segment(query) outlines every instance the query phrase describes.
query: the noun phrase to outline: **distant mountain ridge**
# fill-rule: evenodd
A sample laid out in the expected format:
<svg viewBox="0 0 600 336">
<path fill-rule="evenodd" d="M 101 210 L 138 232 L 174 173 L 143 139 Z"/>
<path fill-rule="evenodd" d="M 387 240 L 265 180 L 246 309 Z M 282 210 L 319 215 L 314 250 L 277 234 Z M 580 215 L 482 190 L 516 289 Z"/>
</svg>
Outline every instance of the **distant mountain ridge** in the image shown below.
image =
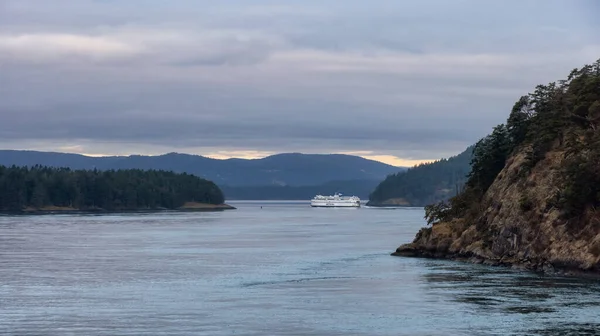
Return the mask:
<svg viewBox="0 0 600 336">
<path fill-rule="evenodd" d="M 221 187 L 228 200 L 309 200 L 318 194 L 331 195 L 337 192 L 346 195 L 354 195 L 364 200 L 368 199 L 370 193 L 380 182 L 380 180 L 352 180 L 348 181 L 332 181 L 317 185 L 297 186 L 278 186 L 234 187 L 225 186 Z"/>
<path fill-rule="evenodd" d="M 96 169 L 100 170 L 123 169 L 151 169 L 193 174 L 214 182 L 219 186 L 236 187 L 252 187 L 283 186 L 296 187 L 326 184 L 332 181 L 381 181 L 389 175 L 407 169 L 352 155 L 336 154 L 313 154 L 287 153 L 274 155 L 260 159 L 233 159 L 219 160 L 196 155 L 173 153 L 155 156 L 130 155 L 125 156 L 92 157 L 78 154 L 17 150 L 0 150 L 0 165 L 32 166 L 39 165 L 54 167 L 68 167 L 74 169 Z M 341 192 L 352 193 L 350 189 Z"/>
</svg>

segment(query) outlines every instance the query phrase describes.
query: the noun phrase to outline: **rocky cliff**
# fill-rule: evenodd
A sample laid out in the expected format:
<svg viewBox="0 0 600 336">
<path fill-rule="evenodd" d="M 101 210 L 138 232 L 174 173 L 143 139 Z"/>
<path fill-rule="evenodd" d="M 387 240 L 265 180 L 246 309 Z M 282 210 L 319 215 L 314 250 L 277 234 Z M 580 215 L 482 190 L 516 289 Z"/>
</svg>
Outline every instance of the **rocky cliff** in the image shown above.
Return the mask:
<svg viewBox="0 0 600 336">
<path fill-rule="evenodd" d="M 600 204 L 600 107 L 600 62 L 574 70 L 565 81 L 537 87 L 534 93 L 523 97 L 517 102 L 506 124 L 498 126 L 492 134 L 478 143 L 473 155 L 472 169 L 465 191 L 449 201 L 426 207 L 426 218 L 431 226 L 420 230 L 412 243 L 400 246 L 392 255 L 447 258 L 549 272 L 579 273 L 583 272 L 600 274 L 600 215 L 595 210 Z"/>
</svg>

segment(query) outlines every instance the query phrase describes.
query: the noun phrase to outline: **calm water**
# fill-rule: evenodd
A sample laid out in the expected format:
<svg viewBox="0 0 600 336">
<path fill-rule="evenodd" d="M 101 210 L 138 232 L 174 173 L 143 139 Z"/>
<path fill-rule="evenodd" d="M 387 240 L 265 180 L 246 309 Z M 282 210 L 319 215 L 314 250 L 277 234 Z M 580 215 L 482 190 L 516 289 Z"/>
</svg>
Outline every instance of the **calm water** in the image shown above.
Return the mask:
<svg viewBox="0 0 600 336">
<path fill-rule="evenodd" d="M 0 217 L 0 334 L 19 335 L 523 335 L 600 335 L 600 285 L 599 281 L 546 277 L 504 269 L 451 262 L 392 257 L 388 255 L 401 243 L 410 241 L 423 223 L 421 209 L 313 209 L 303 204 L 233 203 L 239 210 L 214 213 L 78 216 Z"/>
</svg>

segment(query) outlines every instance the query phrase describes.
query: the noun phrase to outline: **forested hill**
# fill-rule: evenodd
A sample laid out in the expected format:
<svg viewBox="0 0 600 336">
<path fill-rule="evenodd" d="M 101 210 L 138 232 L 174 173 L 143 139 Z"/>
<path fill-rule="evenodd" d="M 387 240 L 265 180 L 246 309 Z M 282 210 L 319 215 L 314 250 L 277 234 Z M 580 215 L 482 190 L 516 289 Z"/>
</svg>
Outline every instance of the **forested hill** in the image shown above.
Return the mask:
<svg viewBox="0 0 600 336">
<path fill-rule="evenodd" d="M 429 256 L 459 259 L 498 265 L 516 265 L 521 268 L 553 273 L 558 270 L 574 274 L 582 271 L 600 273 L 600 144 L 600 59 L 594 63 L 572 71 L 565 79 L 538 86 L 530 93 L 518 99 L 504 124 L 496 126 L 490 134 L 477 143 L 473 153 L 472 170 L 462 192 L 448 201 L 430 205 L 425 208 L 427 222 L 433 225 L 418 232 L 413 243 L 404 245 L 397 249 L 396 255 Z"/>
<path fill-rule="evenodd" d="M 0 165 L 11 166 L 28 166 L 39 165 L 55 167 L 68 167 L 72 169 L 96 169 L 100 170 L 123 169 L 148 169 L 172 171 L 179 173 L 184 172 L 213 181 L 220 186 L 237 187 L 260 186 L 302 186 L 317 185 L 338 180 L 382 180 L 388 175 L 405 169 L 356 156 L 336 154 L 307 154 L 293 153 L 279 154 L 259 159 L 235 159 L 219 160 L 196 155 L 173 153 L 156 156 L 142 156 L 138 155 L 103 157 L 92 157 L 76 154 L 29 151 L 0 150 Z"/>
<path fill-rule="evenodd" d="M 368 205 L 373 206 L 424 206 L 431 203 L 447 199 L 453 196 L 463 187 L 470 169 L 470 162 L 474 146 L 473 145 L 459 155 L 429 163 L 418 165 L 403 172 L 391 175 L 381 182 L 370 195 Z"/>
<path fill-rule="evenodd" d="M 223 193 L 213 182 L 190 175 L 161 171 L 123 170 L 116 171 L 72 170 L 65 168 L 53 168 L 38 166 L 30 167 L 9 167 L 0 166 L 0 211 L 29 211 L 53 209 L 62 210 L 110 210 L 177 209 L 190 204 L 200 205 L 204 204 L 221 205 L 224 201 Z"/>
</svg>

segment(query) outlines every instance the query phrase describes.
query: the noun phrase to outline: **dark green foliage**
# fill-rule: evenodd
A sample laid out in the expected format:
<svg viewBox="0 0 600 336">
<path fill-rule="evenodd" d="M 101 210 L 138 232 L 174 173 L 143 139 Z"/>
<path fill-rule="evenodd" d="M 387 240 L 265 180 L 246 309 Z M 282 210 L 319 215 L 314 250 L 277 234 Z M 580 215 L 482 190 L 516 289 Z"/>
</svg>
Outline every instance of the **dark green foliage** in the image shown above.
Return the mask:
<svg viewBox="0 0 600 336">
<path fill-rule="evenodd" d="M 476 206 L 482 194 L 471 188 L 467 188 L 447 201 L 442 201 L 425 206 L 425 218 L 430 225 L 434 225 L 440 222 L 447 222 L 457 218 L 460 218 L 472 213 L 476 213 L 478 208 Z"/>
<path fill-rule="evenodd" d="M 535 143 L 527 150 L 525 160 L 521 168 L 522 176 L 526 176 L 540 161 L 544 159 L 545 155 L 550 148 L 550 143 Z"/>
<path fill-rule="evenodd" d="M 456 156 L 446 159 L 442 159 L 432 163 L 421 164 L 409 169 L 405 172 L 390 175 L 376 187 L 369 197 L 370 204 L 377 204 L 389 199 L 400 198 L 404 198 L 411 206 L 423 206 L 429 203 L 445 200 L 457 194 L 463 187 L 470 169 L 469 163 L 472 155 L 473 147 L 471 146 L 464 152 Z"/>
<path fill-rule="evenodd" d="M 597 207 L 600 203 L 600 134 L 595 134 L 592 138 L 578 145 L 579 150 L 566 158 L 563 170 L 563 174 L 565 182 L 564 186 L 559 195 L 559 199 L 558 203 L 568 217 L 573 217 L 583 213 L 584 209 L 589 206 Z"/>
<path fill-rule="evenodd" d="M 0 211 L 19 211 L 27 207 L 38 209 L 47 206 L 70 207 L 78 209 L 93 209 L 98 208 L 107 210 L 152 209 L 160 208 L 175 209 L 187 202 L 195 202 L 215 204 L 224 203 L 223 193 L 214 183 L 188 174 L 179 174 L 163 171 L 121 170 L 99 171 L 72 170 L 65 168 L 53 168 L 38 166 L 30 167 L 0 167 Z"/>
<path fill-rule="evenodd" d="M 517 149 L 526 150 L 526 160 L 519 173 L 520 178 L 524 177 L 545 158 L 547 153 L 554 148 L 564 149 L 566 158 L 562 166 L 561 185 L 556 185 L 560 190 L 550 202 L 550 207 L 560 207 L 568 219 L 579 218 L 588 208 L 600 206 L 600 133 L 598 129 L 600 122 L 600 60 L 591 65 L 587 65 L 580 69 L 573 70 L 567 79 L 546 85 L 538 85 L 533 93 L 522 97 L 515 103 L 506 124 L 497 126 L 491 134 L 477 143 L 473 152 L 472 169 L 464 191 L 447 202 L 427 207 L 428 223 L 434 223 L 441 218 L 447 220 L 456 216 L 464 216 L 470 210 L 475 217 L 477 212 L 468 202 L 476 204 L 493 182 L 504 167 L 509 156 Z M 520 200 L 520 206 L 523 211 L 530 211 L 534 206 L 533 202 L 524 195 Z"/>
<path fill-rule="evenodd" d="M 492 134 L 479 141 L 475 146 L 471 163 L 471 171 L 468 176 L 467 186 L 483 193 L 489 188 L 498 174 L 504 167 L 507 158 L 512 149 L 512 146 L 507 128 L 503 125 L 499 125 L 494 128 Z"/>
<path fill-rule="evenodd" d="M 531 102 L 529 96 L 522 96 L 515 104 L 507 121 L 506 127 L 510 142 L 511 142 L 511 147 L 515 148 L 516 146 L 524 141 L 527 135 L 527 131 L 530 124 L 533 113 Z"/>
<path fill-rule="evenodd" d="M 424 216 L 427 221 L 427 225 L 434 225 L 451 219 L 449 212 L 451 211 L 451 207 L 446 201 L 442 201 L 437 203 L 436 203 L 425 206 L 425 216 Z"/>
<path fill-rule="evenodd" d="M 527 126 L 527 135 L 523 142 L 530 144 L 530 148 L 525 166 L 527 171 L 534 167 L 538 162 L 544 159 L 545 155 L 552 147 L 557 140 L 562 141 L 565 131 L 565 126 L 569 124 L 569 114 L 566 105 L 565 93 L 568 87 L 568 82 L 562 80 L 558 86 L 554 82 L 547 85 L 538 85 L 534 93 L 530 94 L 530 100 L 532 103 L 534 112 Z"/>
<path fill-rule="evenodd" d="M 543 159 L 548 151 L 557 145 L 565 145 L 569 157 L 573 157 L 571 162 L 567 161 L 568 168 L 565 174 L 566 179 L 576 184 L 578 171 L 583 175 L 587 168 L 594 171 L 594 167 L 585 167 L 580 165 L 583 161 L 592 166 L 590 153 L 584 158 L 580 156 L 587 150 L 592 150 L 590 139 L 596 136 L 596 129 L 600 119 L 600 60 L 592 65 L 587 65 L 580 69 L 573 70 L 566 80 L 551 83 L 547 85 L 538 85 L 533 93 L 520 98 L 514 107 L 507 121 L 507 129 L 510 141 L 508 153 L 518 146 L 529 145 L 523 171 L 528 172 Z M 490 176 L 498 175 L 499 162 L 490 162 L 480 165 L 479 170 L 483 171 Z M 493 155 L 488 151 L 497 151 L 493 145 L 484 150 L 487 156 Z M 589 175 L 579 181 L 595 181 Z M 578 139 L 584 134 L 583 143 Z M 568 186 L 564 193 L 569 193 Z"/>
<path fill-rule="evenodd" d="M 585 66 L 581 70 L 575 69 L 570 76 L 570 84 L 566 93 L 567 112 L 571 117 L 571 122 L 576 126 L 572 130 L 572 135 L 567 138 L 569 148 L 565 155 L 566 157 L 563 167 L 564 184 L 559 197 L 559 203 L 567 217 L 572 218 L 581 216 L 586 208 L 600 206 L 600 134 L 597 129 L 599 120 L 600 96 L 600 60 L 591 66 Z"/>
</svg>

